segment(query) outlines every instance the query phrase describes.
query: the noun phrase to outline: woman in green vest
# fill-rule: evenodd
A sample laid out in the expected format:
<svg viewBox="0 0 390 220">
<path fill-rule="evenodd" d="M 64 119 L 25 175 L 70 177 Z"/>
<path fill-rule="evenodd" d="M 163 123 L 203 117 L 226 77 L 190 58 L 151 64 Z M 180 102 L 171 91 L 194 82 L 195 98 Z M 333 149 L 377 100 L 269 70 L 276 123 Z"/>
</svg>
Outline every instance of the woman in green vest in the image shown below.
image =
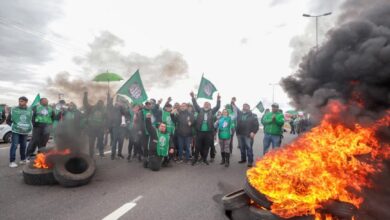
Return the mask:
<svg viewBox="0 0 390 220">
<path fill-rule="evenodd" d="M 24 97 L 19 97 L 19 106 L 12 108 L 8 116 L 7 120 L 7 124 L 11 126 L 12 132 L 12 139 L 10 151 L 10 162 L 9 167 L 14 168 L 19 166 L 15 163 L 16 157 L 16 153 L 17 145 L 20 144 L 20 164 L 26 164 L 26 149 L 27 135 L 31 132 L 32 128 L 32 117 L 33 113 L 31 109 L 27 107 L 28 98 Z"/>
<path fill-rule="evenodd" d="M 222 110 L 222 114 L 218 119 L 216 123 L 218 130 L 218 134 L 219 144 L 221 148 L 221 154 L 222 160 L 220 164 L 222 165 L 225 164 L 225 167 L 229 167 L 230 151 L 231 132 L 232 126 L 232 121 L 231 117 L 230 117 L 227 109 Z"/>
<path fill-rule="evenodd" d="M 157 130 L 152 124 L 151 118 L 152 116 L 149 112 L 146 116 L 146 122 L 145 120 L 146 129 L 150 136 L 150 142 L 148 151 L 148 156 L 146 164 L 146 167 L 150 167 L 154 171 L 158 171 L 161 165 L 161 161 L 163 160 L 162 166 L 167 166 L 169 161 L 169 154 L 173 154 L 174 150 L 172 146 L 172 140 L 167 130 L 167 125 L 163 123 L 160 123 Z"/>
</svg>

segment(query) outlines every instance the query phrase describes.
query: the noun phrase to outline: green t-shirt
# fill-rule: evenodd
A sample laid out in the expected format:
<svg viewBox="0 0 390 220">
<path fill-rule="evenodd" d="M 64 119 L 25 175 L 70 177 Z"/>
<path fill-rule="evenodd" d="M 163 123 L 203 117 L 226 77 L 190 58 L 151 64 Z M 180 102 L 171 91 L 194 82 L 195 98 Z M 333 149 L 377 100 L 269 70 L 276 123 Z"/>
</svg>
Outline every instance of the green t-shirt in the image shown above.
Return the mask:
<svg viewBox="0 0 390 220">
<path fill-rule="evenodd" d="M 168 155 L 169 145 L 170 141 L 170 137 L 168 133 L 162 133 L 159 131 L 157 131 L 158 138 L 157 151 L 157 155 L 163 157 L 169 156 Z"/>
</svg>

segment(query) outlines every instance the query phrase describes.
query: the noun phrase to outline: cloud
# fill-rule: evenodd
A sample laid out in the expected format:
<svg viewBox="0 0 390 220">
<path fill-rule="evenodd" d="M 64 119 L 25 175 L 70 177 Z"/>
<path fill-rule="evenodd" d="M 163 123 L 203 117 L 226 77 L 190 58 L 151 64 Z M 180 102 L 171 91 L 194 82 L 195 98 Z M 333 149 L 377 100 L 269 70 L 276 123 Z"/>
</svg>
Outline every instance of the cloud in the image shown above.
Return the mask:
<svg viewBox="0 0 390 220">
<path fill-rule="evenodd" d="M 41 65 L 50 60 L 50 55 L 53 50 L 49 42 L 43 39 L 48 33 L 48 25 L 54 20 L 62 16 L 60 8 L 62 1 L 47 1 L 33 0 L 29 1 L 15 0 L 10 1 L 0 1 L 0 82 L 3 83 L 9 82 L 18 84 L 28 82 L 29 86 L 35 83 L 39 83 L 39 79 L 35 82 L 37 78 L 35 68 L 37 65 Z M 11 94 L 12 90 L 1 87 L 0 93 L 5 94 Z M 27 91 L 26 87 L 23 91 Z"/>
</svg>

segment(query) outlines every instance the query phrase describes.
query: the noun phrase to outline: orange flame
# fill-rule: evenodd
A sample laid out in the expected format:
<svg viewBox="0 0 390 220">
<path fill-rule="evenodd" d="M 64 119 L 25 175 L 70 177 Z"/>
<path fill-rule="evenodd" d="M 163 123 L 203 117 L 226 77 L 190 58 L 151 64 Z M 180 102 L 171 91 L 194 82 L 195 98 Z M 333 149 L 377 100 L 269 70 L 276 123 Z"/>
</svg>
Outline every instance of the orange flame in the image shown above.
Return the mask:
<svg viewBox="0 0 390 220">
<path fill-rule="evenodd" d="M 364 200 L 359 194 L 363 187 L 369 187 L 373 184 L 367 179 L 368 174 L 380 171 L 380 163 L 384 157 L 388 157 L 389 144 L 380 144 L 375 134 L 378 128 L 390 124 L 390 112 L 386 116 L 369 127 L 364 127 L 356 123 L 353 128 L 348 128 L 340 123 L 338 124 L 330 123 L 331 116 L 326 115 L 320 125 L 303 135 L 287 146 L 267 154 L 260 160 L 256 162 L 255 166 L 247 171 L 247 177 L 249 182 L 255 189 L 264 194 L 272 202 L 271 211 L 280 216 L 286 218 L 305 215 L 316 215 L 316 210 L 321 209 L 321 204 L 331 199 L 351 203 L 358 207 Z M 331 106 L 331 113 L 340 112 L 343 106 Z M 357 159 L 357 155 L 369 155 L 368 160 L 364 162 Z"/>
<path fill-rule="evenodd" d="M 34 161 L 34 165 L 32 165 L 36 168 L 43 169 L 48 169 L 52 167 L 52 164 L 48 163 L 47 161 L 47 157 L 53 155 L 66 155 L 71 153 L 69 148 L 64 150 L 53 150 L 46 153 L 38 153 Z"/>
</svg>

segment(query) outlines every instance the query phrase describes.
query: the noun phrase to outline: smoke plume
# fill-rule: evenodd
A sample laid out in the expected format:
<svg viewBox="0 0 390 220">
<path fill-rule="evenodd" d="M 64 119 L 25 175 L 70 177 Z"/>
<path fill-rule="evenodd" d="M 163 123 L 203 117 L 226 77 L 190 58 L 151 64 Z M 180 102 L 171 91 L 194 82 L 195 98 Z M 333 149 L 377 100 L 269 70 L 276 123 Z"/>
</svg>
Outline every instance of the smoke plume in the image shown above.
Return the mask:
<svg viewBox="0 0 390 220">
<path fill-rule="evenodd" d="M 376 113 L 382 112 L 388 109 L 390 105 L 390 43 L 390 3 L 385 3 L 383 0 L 381 4 L 377 3 L 373 8 L 370 3 L 364 7 L 367 10 L 359 12 L 357 16 L 353 18 L 347 16 L 351 11 L 355 11 L 352 15 L 356 15 L 356 10 L 350 6 L 348 11 L 342 15 L 343 19 L 349 21 L 329 31 L 327 36 L 327 40 L 318 50 L 312 49 L 302 60 L 296 73 L 282 80 L 282 86 L 292 99 L 294 104 L 297 108 L 306 110 L 316 116 L 321 117 L 318 110 L 326 105 L 330 99 L 337 99 L 346 103 L 352 101 L 364 105 L 365 113 L 359 112 L 355 114 L 361 114 L 370 117 L 380 116 Z M 348 1 L 344 5 L 350 5 L 352 1 Z"/>
<path fill-rule="evenodd" d="M 355 122 L 368 122 L 381 117 L 389 110 L 390 102 L 390 2 L 382 0 L 370 1 L 359 0 L 355 1 L 345 1 L 342 7 L 343 11 L 338 18 L 336 27 L 328 32 L 327 41 L 317 49 L 312 49 L 301 61 L 298 71 L 293 75 L 281 80 L 281 84 L 292 100 L 293 105 L 312 114 L 316 120 L 322 117 L 323 109 L 332 99 L 347 103 L 350 107 L 346 113 L 349 118 L 353 118 Z M 390 164 L 388 160 L 383 165 L 382 172 L 375 176 L 370 177 L 374 183 L 372 188 L 363 190 L 365 200 L 359 209 L 357 219 L 369 220 L 390 218 L 389 205 L 390 192 L 388 188 L 390 180 Z M 382 143 L 389 143 L 390 135 L 390 128 L 385 126 L 379 136 Z"/>
<path fill-rule="evenodd" d="M 125 44 L 124 40 L 107 31 L 105 31 L 95 38 L 93 42 L 89 44 L 90 50 L 84 57 L 74 57 L 74 62 L 81 67 L 86 74 L 85 76 L 77 76 L 77 79 L 72 79 L 71 74 L 63 72 L 59 73 L 52 79 L 48 80 L 48 84 L 51 88 L 47 91 L 54 97 L 59 93 L 64 93 L 67 97 L 74 98 L 81 95 L 86 88 L 92 96 L 91 99 L 95 99 L 105 97 L 107 90 L 107 84 L 102 83 L 98 84 L 91 81 L 96 74 L 108 71 L 116 73 L 120 75 L 126 80 L 139 68 L 144 85 L 148 90 L 155 87 L 162 88 L 168 87 L 174 84 L 176 80 L 187 77 L 188 65 L 181 54 L 175 51 L 165 50 L 153 57 L 146 56 L 136 53 L 125 54 L 120 51 L 124 50 Z M 115 92 L 123 82 L 113 82 L 110 85 Z"/>
</svg>

